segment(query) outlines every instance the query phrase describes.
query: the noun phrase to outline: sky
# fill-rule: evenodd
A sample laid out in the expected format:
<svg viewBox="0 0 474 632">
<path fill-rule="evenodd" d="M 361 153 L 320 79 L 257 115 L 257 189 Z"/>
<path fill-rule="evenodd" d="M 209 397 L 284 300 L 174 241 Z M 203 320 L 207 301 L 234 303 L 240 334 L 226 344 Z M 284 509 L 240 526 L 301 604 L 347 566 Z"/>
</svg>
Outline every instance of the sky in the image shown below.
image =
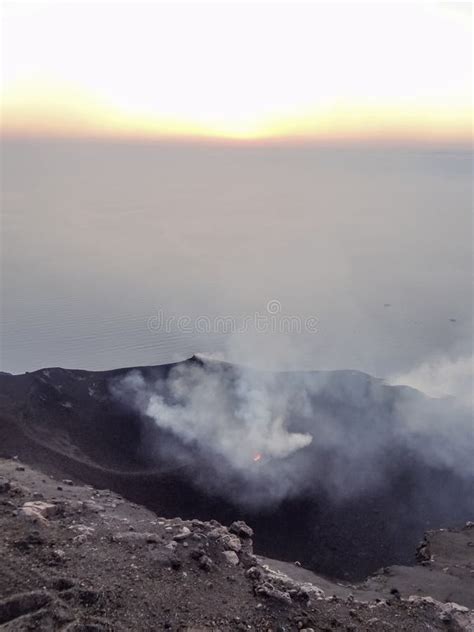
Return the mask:
<svg viewBox="0 0 474 632">
<path fill-rule="evenodd" d="M 39 135 L 230 139 L 243 141 L 267 139 L 330 140 L 374 140 L 442 142 L 467 141 L 471 132 L 472 80 L 471 46 L 472 24 L 470 3 L 421 3 L 221 2 L 217 3 L 149 2 L 51 2 L 14 0 L 2 3 L 3 42 L 2 83 L 2 131 L 11 135 Z"/>
<path fill-rule="evenodd" d="M 50 366 L 98 369 L 161 363 L 203 352 L 231 353 L 231 359 L 279 368 L 356 369 L 387 378 L 407 379 L 436 394 L 453 385 L 473 383 L 458 376 L 472 374 L 472 156 L 470 151 L 472 74 L 470 3 L 292 3 L 23 2 L 2 2 L 2 220 L 0 370 L 19 372 Z M 230 340 L 183 331 L 158 331 L 149 325 L 158 313 L 190 317 L 240 317 L 261 312 L 274 300 L 282 307 L 279 316 L 318 319 L 317 331 L 291 337 L 239 335 Z"/>
</svg>

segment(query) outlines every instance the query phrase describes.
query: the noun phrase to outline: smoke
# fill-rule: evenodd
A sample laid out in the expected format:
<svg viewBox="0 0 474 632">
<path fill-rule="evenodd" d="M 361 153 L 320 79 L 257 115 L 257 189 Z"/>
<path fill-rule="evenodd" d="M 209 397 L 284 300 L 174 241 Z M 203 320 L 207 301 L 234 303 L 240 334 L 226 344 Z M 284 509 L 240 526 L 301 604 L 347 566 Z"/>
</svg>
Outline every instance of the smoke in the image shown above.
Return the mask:
<svg viewBox="0 0 474 632">
<path fill-rule="evenodd" d="M 287 388 L 283 388 L 279 375 L 207 359 L 180 363 L 172 367 L 166 377 L 147 379 L 138 371 L 132 371 L 112 387 L 115 396 L 154 424 L 162 433 L 159 440 L 152 442 L 151 450 L 154 458 L 162 462 L 188 466 L 193 472 L 193 481 L 208 492 L 223 493 L 235 500 L 247 505 L 271 504 L 296 493 L 301 486 L 301 475 L 297 472 L 295 456 L 310 445 L 314 437 L 308 432 L 302 432 L 288 426 L 294 404 Z"/>
<path fill-rule="evenodd" d="M 133 372 L 123 379 L 122 385 L 126 390 L 135 392 L 141 411 L 163 429 L 170 431 L 188 444 L 204 445 L 215 454 L 225 457 L 232 468 L 245 468 L 252 462 L 257 454 L 263 454 L 271 458 L 283 458 L 310 444 L 312 440 L 312 435 L 288 431 L 284 421 L 289 412 L 287 398 L 278 393 L 271 375 L 250 375 L 248 371 L 237 370 L 232 376 L 227 374 L 221 363 L 210 363 L 206 365 L 182 363 L 173 368 L 166 381 L 159 380 L 150 387 L 139 373 Z"/>
<path fill-rule="evenodd" d="M 472 408 L 474 387 L 474 360 L 472 356 L 460 357 L 454 360 L 443 356 L 427 361 L 407 372 L 393 376 L 388 380 L 391 385 L 408 385 L 419 390 L 432 397 L 444 397 L 451 396 L 456 398 Z"/>
<path fill-rule="evenodd" d="M 417 457 L 429 464 L 435 464 L 465 476 L 474 476 L 474 428 L 473 405 L 473 356 L 463 356 L 453 360 L 443 356 L 424 362 L 406 373 L 389 378 L 388 383 L 395 385 L 407 385 L 424 393 L 429 397 L 401 397 L 396 406 L 400 435 L 407 446 L 416 452 Z"/>
<path fill-rule="evenodd" d="M 310 372 L 272 372 L 201 358 L 173 365 L 170 370 L 154 378 L 134 370 L 113 385 L 113 394 L 150 422 L 154 432 L 144 440 L 151 457 L 162 463 L 185 466 L 194 483 L 208 493 L 221 495 L 234 502 L 253 508 L 278 503 L 284 498 L 324 493 L 337 501 L 352 499 L 385 486 L 402 472 L 411 468 L 444 469 L 450 474 L 464 478 L 474 477 L 474 463 L 472 409 L 463 398 L 430 398 L 411 388 L 395 386 L 356 371 Z"/>
</svg>

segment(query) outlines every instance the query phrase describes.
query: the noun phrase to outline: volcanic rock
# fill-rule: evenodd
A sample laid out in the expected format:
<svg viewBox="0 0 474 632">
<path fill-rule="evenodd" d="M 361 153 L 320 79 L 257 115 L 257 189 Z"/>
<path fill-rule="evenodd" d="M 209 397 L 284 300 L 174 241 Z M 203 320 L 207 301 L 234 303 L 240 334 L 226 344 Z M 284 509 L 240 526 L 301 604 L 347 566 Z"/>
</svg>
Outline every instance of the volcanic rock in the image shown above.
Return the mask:
<svg viewBox="0 0 474 632">
<path fill-rule="evenodd" d="M 289 593 L 274 588 L 271 584 L 266 583 L 256 586 L 255 591 L 255 595 L 266 597 L 280 602 L 289 606 L 293 603 L 289 594 Z"/>
<path fill-rule="evenodd" d="M 228 564 L 234 565 L 234 566 L 239 564 L 239 559 L 235 551 L 230 550 L 222 551 L 222 555 Z"/>
<path fill-rule="evenodd" d="M 146 543 L 146 544 L 159 542 L 159 536 L 154 533 L 143 533 L 137 532 L 130 531 L 114 534 L 112 537 L 112 541 L 117 542 L 123 542 L 127 543 L 136 544 Z"/>
<path fill-rule="evenodd" d="M 234 521 L 229 527 L 229 531 L 237 535 L 241 538 L 253 538 L 253 529 L 249 526 L 243 521 Z"/>
<path fill-rule="evenodd" d="M 184 526 L 183 526 L 181 530 L 178 534 L 174 535 L 173 538 L 176 542 L 182 541 L 190 537 L 192 533 L 190 529 L 188 527 Z"/>
<path fill-rule="evenodd" d="M 229 533 L 225 533 L 220 537 L 218 541 L 222 544 L 225 549 L 228 550 L 233 551 L 237 553 L 241 551 L 242 547 L 242 543 L 238 537 Z"/>
<path fill-rule="evenodd" d="M 11 487 L 10 482 L 9 480 L 4 477 L 0 477 L 0 493 L 5 493 L 9 491 Z"/>
<path fill-rule="evenodd" d="M 22 515 L 29 519 L 39 522 L 43 524 L 47 524 L 50 518 L 57 514 L 58 510 L 57 505 L 55 504 L 42 501 L 30 501 L 23 504 L 21 511 Z"/>
<path fill-rule="evenodd" d="M 202 555 L 199 559 L 198 562 L 199 568 L 206 571 L 210 571 L 212 569 L 213 563 L 211 559 L 211 558 L 206 555 Z"/>
</svg>

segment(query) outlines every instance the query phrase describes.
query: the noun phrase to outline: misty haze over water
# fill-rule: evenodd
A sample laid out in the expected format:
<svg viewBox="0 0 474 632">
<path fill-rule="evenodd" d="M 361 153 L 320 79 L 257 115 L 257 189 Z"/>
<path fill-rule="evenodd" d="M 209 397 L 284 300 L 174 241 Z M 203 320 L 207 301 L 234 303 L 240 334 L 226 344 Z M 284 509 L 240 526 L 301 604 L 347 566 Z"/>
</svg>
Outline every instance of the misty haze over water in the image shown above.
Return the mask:
<svg viewBox="0 0 474 632">
<path fill-rule="evenodd" d="M 472 217 L 471 154 L 463 148 L 449 148 L 282 145 L 269 146 L 186 143 L 148 143 L 109 141 L 23 140 L 5 140 L 2 170 L 2 371 L 21 372 L 47 366 L 97 369 L 162 363 L 198 352 L 224 349 L 226 336 L 149 329 L 148 323 L 156 312 L 190 316 L 238 316 L 264 310 L 269 300 L 279 300 L 282 315 L 318 318 L 318 333 L 301 332 L 288 341 L 264 335 L 239 338 L 239 347 L 251 346 L 255 355 L 291 347 L 295 366 L 314 369 L 359 369 L 382 377 L 409 371 L 427 361 L 442 358 L 454 361 L 472 355 Z M 274 353 L 274 366 L 279 369 L 279 353 Z"/>
</svg>

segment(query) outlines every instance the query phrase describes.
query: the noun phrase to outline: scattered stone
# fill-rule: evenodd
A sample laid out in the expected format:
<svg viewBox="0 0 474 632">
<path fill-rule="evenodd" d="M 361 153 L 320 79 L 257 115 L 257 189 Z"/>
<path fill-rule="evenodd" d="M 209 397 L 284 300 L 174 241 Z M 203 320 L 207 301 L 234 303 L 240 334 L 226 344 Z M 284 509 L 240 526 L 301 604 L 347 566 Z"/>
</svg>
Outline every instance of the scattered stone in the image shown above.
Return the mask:
<svg viewBox="0 0 474 632">
<path fill-rule="evenodd" d="M 439 619 L 444 623 L 451 623 L 452 619 L 452 616 L 450 612 L 446 611 L 442 611 L 439 615 Z"/>
<path fill-rule="evenodd" d="M 223 551 L 222 554 L 228 564 L 233 565 L 235 566 L 239 564 L 239 559 L 235 551 L 229 550 L 225 551 Z"/>
<path fill-rule="evenodd" d="M 92 500 L 88 500 L 83 502 L 83 508 L 95 513 L 104 512 L 105 508 L 101 505 Z"/>
<path fill-rule="evenodd" d="M 188 527 L 184 526 L 185 527 L 182 527 L 181 531 L 173 536 L 173 540 L 178 541 L 176 542 L 182 541 L 190 537 L 191 535 L 191 531 Z"/>
<path fill-rule="evenodd" d="M 174 551 L 178 546 L 178 542 L 177 542 L 173 540 L 172 541 L 167 544 L 166 544 L 164 548 Z"/>
<path fill-rule="evenodd" d="M 10 491 L 11 487 L 10 481 L 4 477 L 0 477 L 0 493 L 6 493 Z"/>
<path fill-rule="evenodd" d="M 283 603 L 288 606 L 292 604 L 292 601 L 289 593 L 274 588 L 271 584 L 265 583 L 260 585 L 255 588 L 255 594 L 258 596 L 263 596 Z"/>
<path fill-rule="evenodd" d="M 94 527 L 89 527 L 85 525 L 73 525 L 69 528 L 75 528 L 73 529 L 79 531 L 79 535 L 73 537 L 73 543 L 77 545 L 84 544 L 90 537 L 94 531 Z"/>
<path fill-rule="evenodd" d="M 210 557 L 206 555 L 202 555 L 199 559 L 199 560 L 198 564 L 200 569 L 207 571 L 207 572 L 211 570 L 213 565 L 212 561 Z"/>
<path fill-rule="evenodd" d="M 264 565 L 263 568 L 265 572 L 267 582 L 270 582 L 272 586 L 290 595 L 295 601 L 308 603 L 311 599 L 316 600 L 323 599 L 325 596 L 323 590 L 311 583 L 307 582 L 302 583 L 295 581 L 283 573 L 275 571 Z"/>
<path fill-rule="evenodd" d="M 392 599 L 399 600 L 401 599 L 401 595 L 398 589 L 394 587 L 392 589 L 391 587 L 390 594 L 392 595 Z"/>
<path fill-rule="evenodd" d="M 221 526 L 212 529 L 208 534 L 209 539 L 213 540 L 217 540 L 221 537 L 227 533 L 227 529 Z M 212 525 L 212 520 L 211 523 Z"/>
<path fill-rule="evenodd" d="M 230 525 L 229 530 L 230 532 L 235 534 L 241 538 L 247 538 L 249 539 L 253 537 L 253 529 L 249 526 L 243 521 L 235 521 Z"/>
<path fill-rule="evenodd" d="M 260 580 L 262 577 L 262 570 L 256 566 L 251 566 L 245 573 L 245 574 L 248 578 L 256 580 Z"/>
<path fill-rule="evenodd" d="M 56 504 L 40 501 L 30 501 L 23 504 L 21 511 L 22 515 L 29 519 L 43 524 L 47 524 L 50 518 L 54 516 L 59 512 Z"/>
<path fill-rule="evenodd" d="M 237 536 L 227 533 L 218 538 L 220 542 L 221 542 L 225 549 L 236 552 L 240 552 L 242 548 L 242 544 L 240 540 Z"/>
<path fill-rule="evenodd" d="M 10 493 L 15 495 L 22 496 L 31 495 L 31 490 L 23 485 L 22 485 L 15 481 L 11 481 L 10 486 Z"/>
<path fill-rule="evenodd" d="M 425 536 L 424 540 L 420 543 L 416 549 L 416 558 L 419 563 L 423 565 L 429 564 L 432 560 L 432 557 L 430 548 L 430 544 L 426 536 Z"/>
<path fill-rule="evenodd" d="M 242 566 L 246 569 L 250 568 L 250 567 L 258 565 L 258 560 L 256 556 L 244 550 L 239 555 Z"/>
<path fill-rule="evenodd" d="M 111 539 L 115 542 L 122 542 L 135 544 L 146 543 L 158 543 L 160 540 L 158 535 L 151 533 L 146 532 L 144 533 L 126 531 L 128 532 L 122 532 L 112 535 Z"/>
<path fill-rule="evenodd" d="M 408 598 L 408 602 L 414 604 L 431 604 L 437 611 L 439 620 L 449 625 L 449 629 L 453 629 L 470 632 L 474 629 L 474 612 L 468 608 L 459 604 L 452 602 L 443 603 L 436 600 L 431 597 L 421 597 L 412 595 Z"/>
<path fill-rule="evenodd" d="M 66 555 L 65 550 L 57 548 L 59 549 L 53 549 L 50 554 L 48 562 L 50 565 L 54 566 L 62 564 L 66 561 L 67 556 Z"/>
<path fill-rule="evenodd" d="M 205 555 L 205 553 L 202 547 L 197 547 L 199 548 L 192 549 L 189 554 L 191 558 L 191 559 L 198 560 L 204 555 Z"/>
</svg>

